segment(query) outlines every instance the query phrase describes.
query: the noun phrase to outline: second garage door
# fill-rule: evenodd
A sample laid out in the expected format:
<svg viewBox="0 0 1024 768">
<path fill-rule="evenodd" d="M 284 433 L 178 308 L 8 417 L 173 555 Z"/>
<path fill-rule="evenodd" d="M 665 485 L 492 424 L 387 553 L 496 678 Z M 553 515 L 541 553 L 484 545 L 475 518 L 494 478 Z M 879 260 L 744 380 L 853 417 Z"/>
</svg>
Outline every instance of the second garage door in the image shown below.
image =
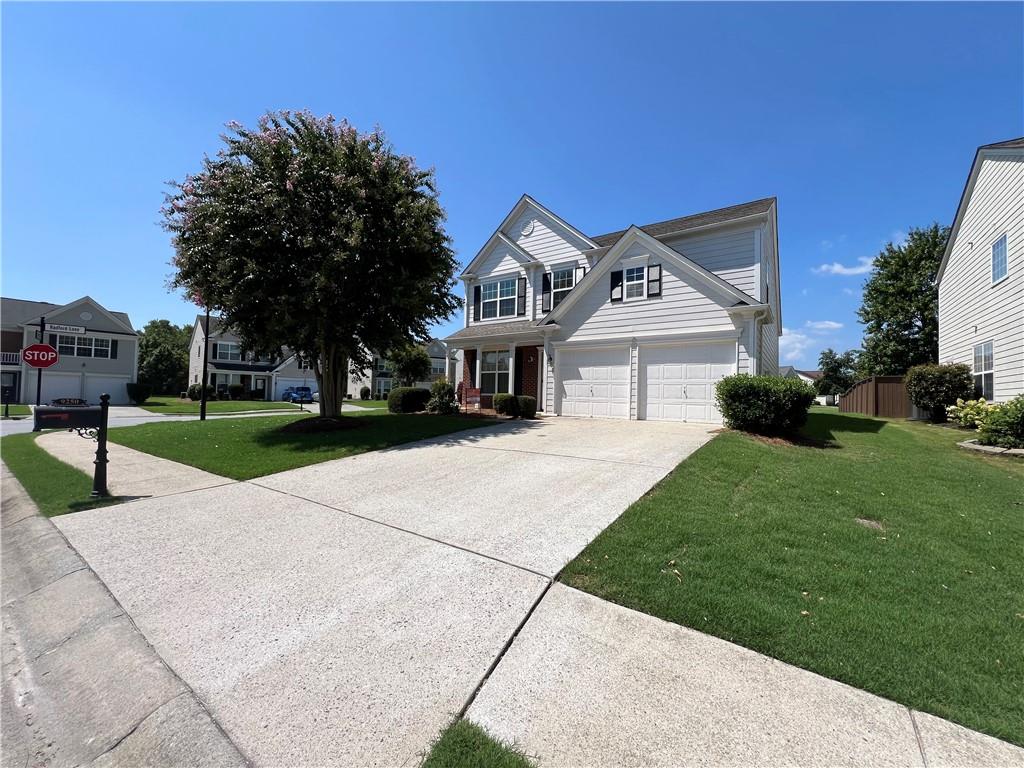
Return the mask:
<svg viewBox="0 0 1024 768">
<path fill-rule="evenodd" d="M 131 378 L 127 376 L 106 376 L 91 374 L 85 375 L 84 399 L 92 405 L 100 405 L 100 396 L 105 393 L 110 395 L 110 404 L 115 405 L 127 404 L 129 402 L 127 394 L 127 385 Z"/>
<path fill-rule="evenodd" d="M 640 357 L 642 402 L 640 410 L 642 419 L 721 423 L 722 417 L 715 404 L 715 383 L 735 371 L 736 344 L 717 343 L 668 346 L 640 347 Z"/>
<path fill-rule="evenodd" d="M 561 392 L 561 414 L 565 416 L 620 418 L 629 418 L 629 394 L 630 374 L 629 349 L 624 347 L 612 349 L 564 350 L 559 353 L 559 376 Z"/>
</svg>

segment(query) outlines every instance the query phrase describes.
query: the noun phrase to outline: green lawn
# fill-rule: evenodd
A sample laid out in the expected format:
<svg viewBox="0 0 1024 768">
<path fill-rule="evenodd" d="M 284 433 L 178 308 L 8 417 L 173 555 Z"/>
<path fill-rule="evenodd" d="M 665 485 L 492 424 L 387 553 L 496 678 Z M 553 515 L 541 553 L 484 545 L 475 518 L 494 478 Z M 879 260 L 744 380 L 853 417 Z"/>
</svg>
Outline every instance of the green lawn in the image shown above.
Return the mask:
<svg viewBox="0 0 1024 768">
<path fill-rule="evenodd" d="M 446 729 L 432 747 L 421 768 L 528 768 L 532 765 L 528 759 L 519 752 L 491 738 L 478 726 L 466 720 L 458 720 Z"/>
<path fill-rule="evenodd" d="M 832 448 L 774 444 L 737 433 L 723 433 L 684 462 L 592 542 L 559 576 L 565 583 L 614 602 L 718 636 L 785 661 L 1024 746 L 1024 461 L 969 453 L 954 446 L 964 433 L 913 422 L 876 420 L 822 409 L 812 412 L 805 434 L 832 444 Z M 882 531 L 857 522 L 857 518 L 880 522 Z"/>
<path fill-rule="evenodd" d="M 316 434 L 289 434 L 280 432 L 279 428 L 293 419 L 288 415 L 149 424 L 111 429 L 109 435 L 111 441 L 145 452 L 197 467 L 216 474 L 242 480 L 453 432 L 487 426 L 496 422 L 461 416 L 439 416 L 422 414 L 400 415 L 372 411 L 365 414 L 346 413 L 342 418 L 360 421 L 360 426 L 350 430 Z"/>
<path fill-rule="evenodd" d="M 387 400 L 364 400 L 352 399 L 344 401 L 347 403 L 358 407 L 374 409 L 387 408 Z"/>
<path fill-rule="evenodd" d="M 11 417 L 20 416 L 26 416 L 31 415 L 31 410 L 28 405 L 20 404 L 11 404 L 7 406 L 0 406 L 0 416 L 3 415 L 5 407 L 10 410 L 7 411 Z"/>
<path fill-rule="evenodd" d="M 24 487 L 43 515 L 48 517 L 121 502 L 121 498 L 113 497 L 101 499 L 91 499 L 92 477 L 75 468 L 60 461 L 36 444 L 37 433 L 4 436 L 0 444 L 0 457 Z"/>
<path fill-rule="evenodd" d="M 300 406 L 278 401 L 216 401 L 207 401 L 207 412 L 211 414 L 218 414 L 248 411 L 269 410 L 298 410 Z M 182 401 L 175 397 L 149 398 L 141 408 L 154 413 L 171 414 L 199 414 L 201 404 L 197 401 Z M 318 405 L 314 403 L 305 405 L 306 410 L 317 409 Z"/>
</svg>

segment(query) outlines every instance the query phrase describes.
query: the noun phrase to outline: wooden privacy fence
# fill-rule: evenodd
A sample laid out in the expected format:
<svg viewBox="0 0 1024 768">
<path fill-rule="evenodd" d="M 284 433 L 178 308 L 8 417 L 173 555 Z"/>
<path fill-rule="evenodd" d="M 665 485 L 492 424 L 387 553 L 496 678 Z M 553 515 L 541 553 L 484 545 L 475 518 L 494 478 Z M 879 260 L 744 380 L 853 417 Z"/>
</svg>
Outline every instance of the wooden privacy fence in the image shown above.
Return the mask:
<svg viewBox="0 0 1024 768">
<path fill-rule="evenodd" d="M 874 376 L 857 382 L 845 393 L 840 395 L 838 403 L 840 413 L 858 413 L 877 417 L 900 418 L 910 418 L 914 412 L 907 393 L 902 376 Z"/>
</svg>

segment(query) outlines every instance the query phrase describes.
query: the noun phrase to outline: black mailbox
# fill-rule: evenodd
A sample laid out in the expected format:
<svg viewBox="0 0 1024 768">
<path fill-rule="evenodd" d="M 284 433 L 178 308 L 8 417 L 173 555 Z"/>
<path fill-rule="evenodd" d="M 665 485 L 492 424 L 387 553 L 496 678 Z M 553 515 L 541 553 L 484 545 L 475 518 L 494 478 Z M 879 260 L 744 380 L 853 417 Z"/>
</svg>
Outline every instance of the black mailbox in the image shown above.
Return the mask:
<svg viewBox="0 0 1024 768">
<path fill-rule="evenodd" d="M 45 429 L 99 429 L 103 423 L 103 410 L 101 406 L 72 406 L 68 407 L 46 406 L 38 406 L 33 410 L 34 420 L 34 431 Z"/>
</svg>

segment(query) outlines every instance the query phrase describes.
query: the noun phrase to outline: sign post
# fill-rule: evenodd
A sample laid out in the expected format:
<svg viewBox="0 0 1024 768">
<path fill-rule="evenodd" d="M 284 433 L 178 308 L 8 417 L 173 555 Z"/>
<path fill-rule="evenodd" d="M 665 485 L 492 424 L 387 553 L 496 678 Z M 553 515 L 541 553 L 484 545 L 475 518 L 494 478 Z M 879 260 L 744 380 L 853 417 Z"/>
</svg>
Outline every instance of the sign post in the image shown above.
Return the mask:
<svg viewBox="0 0 1024 768">
<path fill-rule="evenodd" d="M 58 351 L 48 344 L 42 343 L 37 343 L 24 348 L 22 352 L 22 358 L 25 363 L 37 370 L 37 384 L 36 403 L 37 407 L 41 405 L 41 382 L 43 369 L 53 366 L 59 361 Z M 45 319 L 42 319 L 42 327 L 45 328 Z"/>
</svg>

